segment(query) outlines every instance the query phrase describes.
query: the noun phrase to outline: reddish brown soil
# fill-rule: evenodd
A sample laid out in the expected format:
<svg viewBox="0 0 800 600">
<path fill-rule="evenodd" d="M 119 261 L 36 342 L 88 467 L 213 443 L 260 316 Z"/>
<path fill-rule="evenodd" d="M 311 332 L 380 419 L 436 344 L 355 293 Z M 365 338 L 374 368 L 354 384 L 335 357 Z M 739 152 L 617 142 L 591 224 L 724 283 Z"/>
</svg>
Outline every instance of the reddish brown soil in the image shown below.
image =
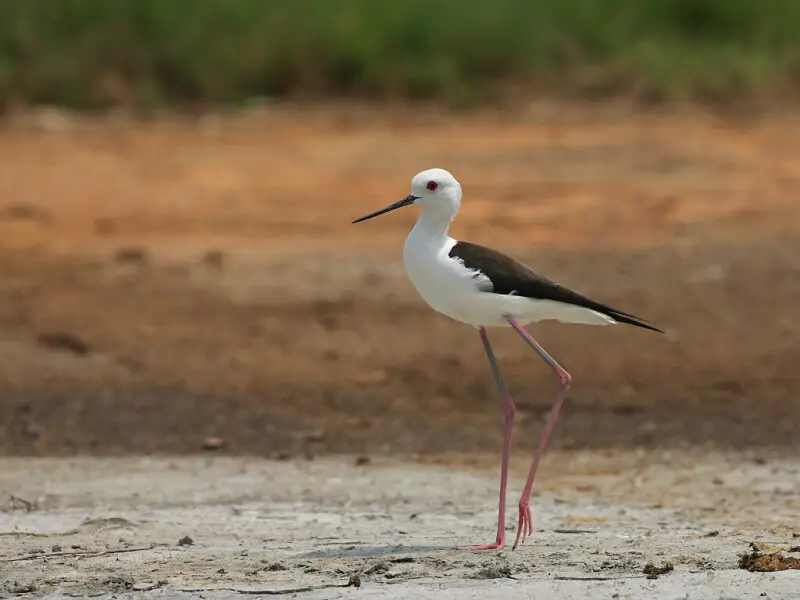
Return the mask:
<svg viewBox="0 0 800 600">
<path fill-rule="evenodd" d="M 562 447 L 698 444 L 795 447 L 800 426 L 800 154 L 800 123 L 785 117 L 742 124 L 695 116 L 616 115 L 585 109 L 524 119 L 473 117 L 388 119 L 299 112 L 126 126 L 49 119 L 44 129 L 6 126 L 0 133 L 0 446 L 4 455 L 197 451 L 207 436 L 222 437 L 229 452 L 273 453 L 498 451 L 500 443 L 500 404 L 475 331 L 428 310 L 406 280 L 400 262 L 402 242 L 416 215 L 414 208 L 355 226 L 349 221 L 406 195 L 411 175 L 432 165 L 448 168 L 463 182 L 466 200 L 452 234 L 503 249 L 567 285 L 655 322 L 668 330 L 666 337 L 628 327 L 596 328 L 542 323 L 531 330 L 573 374 L 575 384 L 553 442 Z M 519 448 L 530 449 L 557 385 L 554 377 L 511 332 L 496 331 L 492 336 L 520 410 Z"/>
</svg>

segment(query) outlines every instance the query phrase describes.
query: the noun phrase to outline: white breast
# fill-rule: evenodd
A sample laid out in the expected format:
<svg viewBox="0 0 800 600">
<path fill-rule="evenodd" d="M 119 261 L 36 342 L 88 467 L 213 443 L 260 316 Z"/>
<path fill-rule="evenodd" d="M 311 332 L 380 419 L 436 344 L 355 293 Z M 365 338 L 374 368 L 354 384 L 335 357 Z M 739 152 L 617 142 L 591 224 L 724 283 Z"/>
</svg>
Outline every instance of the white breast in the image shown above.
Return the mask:
<svg viewBox="0 0 800 600">
<path fill-rule="evenodd" d="M 404 249 L 404 263 L 406 271 L 415 289 L 430 306 L 437 311 L 456 320 L 476 325 L 474 300 L 479 294 L 479 285 L 489 283 L 487 278 L 480 273 L 467 269 L 460 262 L 449 257 L 449 252 L 457 241 L 446 236 L 433 238 L 415 235 L 413 230 L 407 239 Z"/>
</svg>

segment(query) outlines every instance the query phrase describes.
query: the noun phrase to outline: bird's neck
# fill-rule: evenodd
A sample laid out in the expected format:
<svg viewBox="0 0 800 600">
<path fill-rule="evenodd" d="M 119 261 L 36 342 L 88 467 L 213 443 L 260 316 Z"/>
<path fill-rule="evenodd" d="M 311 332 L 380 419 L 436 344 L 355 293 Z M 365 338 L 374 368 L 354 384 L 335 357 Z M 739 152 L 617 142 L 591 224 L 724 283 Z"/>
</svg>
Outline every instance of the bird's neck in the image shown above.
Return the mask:
<svg viewBox="0 0 800 600">
<path fill-rule="evenodd" d="M 417 222 L 412 231 L 417 235 L 429 238 L 446 238 L 448 235 L 449 227 L 455 215 L 427 207 L 422 212 Z"/>
</svg>

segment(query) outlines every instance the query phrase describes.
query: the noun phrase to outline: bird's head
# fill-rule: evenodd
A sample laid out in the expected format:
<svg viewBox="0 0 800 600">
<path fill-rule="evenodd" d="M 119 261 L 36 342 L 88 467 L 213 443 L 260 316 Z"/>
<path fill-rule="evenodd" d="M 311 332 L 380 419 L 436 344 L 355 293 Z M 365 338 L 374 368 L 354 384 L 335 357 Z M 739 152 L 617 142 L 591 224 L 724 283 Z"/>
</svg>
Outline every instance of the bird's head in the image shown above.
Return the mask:
<svg viewBox="0 0 800 600">
<path fill-rule="evenodd" d="M 358 223 L 403 207 L 414 204 L 422 206 L 425 210 L 435 214 L 440 214 L 444 217 L 452 219 L 460 207 L 462 193 L 461 186 L 451 173 L 443 169 L 433 168 L 421 172 L 414 176 L 411 182 L 411 193 L 401 200 L 390 205 L 385 208 L 355 220 L 353 223 Z"/>
</svg>

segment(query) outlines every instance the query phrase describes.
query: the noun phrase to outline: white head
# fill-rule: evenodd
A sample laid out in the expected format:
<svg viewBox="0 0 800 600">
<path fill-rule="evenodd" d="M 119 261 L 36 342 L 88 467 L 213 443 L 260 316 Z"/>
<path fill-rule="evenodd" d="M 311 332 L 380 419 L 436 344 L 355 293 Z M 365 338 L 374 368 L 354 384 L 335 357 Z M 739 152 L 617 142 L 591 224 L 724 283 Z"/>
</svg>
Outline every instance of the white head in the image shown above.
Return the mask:
<svg viewBox="0 0 800 600">
<path fill-rule="evenodd" d="M 461 186 L 451 173 L 443 169 L 433 168 L 418 173 L 411 181 L 411 194 L 399 201 L 385 208 L 355 220 L 354 224 L 412 204 L 421 205 L 426 212 L 440 217 L 449 221 L 455 216 L 460 207 L 462 193 Z"/>
</svg>

